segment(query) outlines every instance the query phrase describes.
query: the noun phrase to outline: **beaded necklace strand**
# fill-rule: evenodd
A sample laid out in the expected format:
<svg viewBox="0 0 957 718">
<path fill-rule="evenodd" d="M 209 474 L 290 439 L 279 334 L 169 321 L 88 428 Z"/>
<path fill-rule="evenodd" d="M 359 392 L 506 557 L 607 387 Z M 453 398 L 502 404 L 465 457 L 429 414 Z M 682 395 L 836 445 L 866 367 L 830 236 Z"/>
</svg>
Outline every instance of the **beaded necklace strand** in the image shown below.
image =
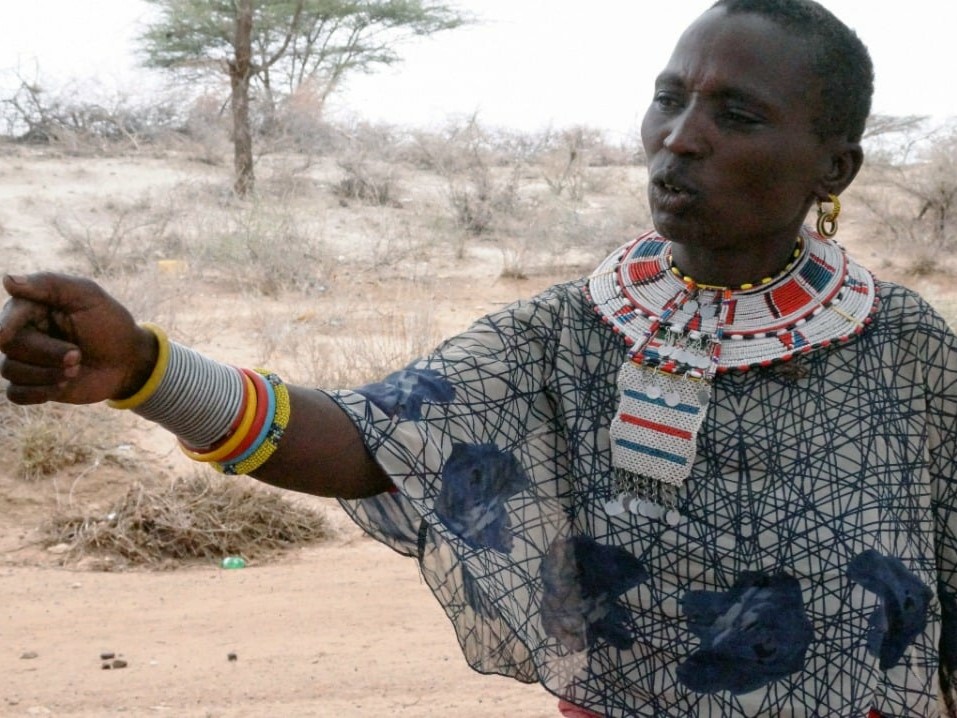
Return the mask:
<svg viewBox="0 0 957 718">
<path fill-rule="evenodd" d="M 791 260 L 776 275 L 763 278 L 756 282 L 742 284 L 735 288 L 708 284 L 700 282 L 685 274 L 675 265 L 672 251 L 667 252 L 670 271 L 688 285 L 692 285 L 702 289 L 719 290 L 731 289 L 733 291 L 745 291 L 774 282 L 789 272 L 801 255 L 804 242 L 800 234 L 796 240 L 795 247 L 791 255 Z"/>
</svg>

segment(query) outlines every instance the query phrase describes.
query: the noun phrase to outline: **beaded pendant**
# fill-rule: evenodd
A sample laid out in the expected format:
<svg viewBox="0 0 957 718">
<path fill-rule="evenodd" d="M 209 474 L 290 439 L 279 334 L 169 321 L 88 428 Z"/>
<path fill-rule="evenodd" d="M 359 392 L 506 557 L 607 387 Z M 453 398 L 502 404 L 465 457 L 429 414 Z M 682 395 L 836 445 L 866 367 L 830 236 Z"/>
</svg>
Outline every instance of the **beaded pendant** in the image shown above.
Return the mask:
<svg viewBox="0 0 957 718">
<path fill-rule="evenodd" d="M 680 523 L 679 492 L 694 463 L 697 437 L 711 399 L 711 384 L 716 374 L 774 364 L 848 339 L 862 331 L 876 308 L 876 289 L 871 273 L 850 260 L 838 245 L 803 228 L 793 262 L 782 273 L 759 284 L 736 289 L 702 286 L 672 271 L 670 242 L 652 231 L 607 257 L 590 277 L 587 292 L 596 312 L 628 345 L 628 358 L 618 373 L 619 406 L 610 428 L 615 487 L 605 507 L 610 516 L 629 512 L 673 525 Z"/>
</svg>

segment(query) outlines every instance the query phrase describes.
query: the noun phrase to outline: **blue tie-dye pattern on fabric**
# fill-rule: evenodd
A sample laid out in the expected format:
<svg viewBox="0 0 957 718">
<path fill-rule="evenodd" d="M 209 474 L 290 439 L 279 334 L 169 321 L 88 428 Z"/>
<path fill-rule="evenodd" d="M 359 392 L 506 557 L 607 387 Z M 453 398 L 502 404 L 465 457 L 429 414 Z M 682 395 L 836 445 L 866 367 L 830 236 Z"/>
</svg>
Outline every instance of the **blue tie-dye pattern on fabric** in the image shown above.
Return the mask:
<svg viewBox="0 0 957 718">
<path fill-rule="evenodd" d="M 805 613 L 799 582 L 786 574 L 772 575 L 749 572 L 741 575 L 732 588 L 725 593 L 702 591 L 690 591 L 682 598 L 682 608 L 688 619 L 689 629 L 702 640 L 699 650 L 677 668 L 678 680 L 691 690 L 701 693 L 728 691 L 734 694 L 743 694 L 803 669 L 805 652 L 813 639 L 813 628 Z"/>
<path fill-rule="evenodd" d="M 520 463 L 510 454 L 491 444 L 469 445 L 456 443 L 442 472 L 442 485 L 435 503 L 435 513 L 447 528 L 473 548 L 488 548 L 508 554 L 512 550 L 513 538 L 505 503 L 511 497 L 528 487 L 528 479 Z"/>
<path fill-rule="evenodd" d="M 571 651 L 581 651 L 602 639 L 619 650 L 627 649 L 634 641 L 629 614 L 615 598 L 650 578 L 638 559 L 622 548 L 600 544 L 590 537 L 580 536 L 574 538 L 556 540 L 550 547 L 542 566 L 542 580 L 544 592 L 541 610 L 541 618 L 546 634 L 555 638 Z"/>
<path fill-rule="evenodd" d="M 402 420 L 417 421 L 422 418 L 421 409 L 424 402 L 439 404 L 448 404 L 455 399 L 455 388 L 435 370 L 415 368 L 414 365 L 388 375 L 383 381 L 366 385 L 355 390 L 388 415 Z"/>
<path fill-rule="evenodd" d="M 928 608 L 933 595 L 931 589 L 922 583 L 898 558 L 884 556 L 873 550 L 868 550 L 854 557 L 848 567 L 847 574 L 850 579 L 879 597 L 880 603 L 871 616 L 867 641 L 868 651 L 880 660 L 880 669 L 887 670 L 898 664 L 907 648 L 926 627 Z"/>
</svg>

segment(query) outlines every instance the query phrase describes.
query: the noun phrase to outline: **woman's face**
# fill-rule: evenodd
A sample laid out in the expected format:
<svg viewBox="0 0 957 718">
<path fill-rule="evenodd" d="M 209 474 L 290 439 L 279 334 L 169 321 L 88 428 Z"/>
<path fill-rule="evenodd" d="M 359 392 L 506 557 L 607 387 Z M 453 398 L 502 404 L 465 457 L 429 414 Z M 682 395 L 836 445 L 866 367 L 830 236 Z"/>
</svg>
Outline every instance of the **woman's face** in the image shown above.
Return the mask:
<svg viewBox="0 0 957 718">
<path fill-rule="evenodd" d="M 688 252 L 696 250 L 733 251 L 743 256 L 778 253 L 791 247 L 811 205 L 817 197 L 826 198 L 830 186 L 824 181 L 834 167 L 833 142 L 823 141 L 813 132 L 813 121 L 821 109 L 821 83 L 811 70 L 809 56 L 799 40 L 766 19 L 753 14 L 729 14 L 719 9 L 708 11 L 685 32 L 656 83 L 654 98 L 642 122 L 642 138 L 649 162 L 649 201 L 656 230 Z"/>
</svg>

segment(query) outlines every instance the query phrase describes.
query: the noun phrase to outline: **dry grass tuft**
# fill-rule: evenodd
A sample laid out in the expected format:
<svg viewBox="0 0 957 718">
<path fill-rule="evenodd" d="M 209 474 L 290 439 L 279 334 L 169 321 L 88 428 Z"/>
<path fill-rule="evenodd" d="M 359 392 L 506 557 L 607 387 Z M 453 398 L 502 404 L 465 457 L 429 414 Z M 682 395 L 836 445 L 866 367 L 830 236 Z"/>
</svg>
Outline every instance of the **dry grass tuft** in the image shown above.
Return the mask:
<svg viewBox="0 0 957 718">
<path fill-rule="evenodd" d="M 14 457 L 7 469 L 20 480 L 35 481 L 58 474 L 62 470 L 78 465 L 95 463 L 100 452 L 97 446 L 98 432 L 104 428 L 103 423 L 87 413 L 81 417 L 74 407 L 62 405 L 51 405 L 24 407 L 13 404 L 0 393 L 0 432 L 6 447 L 12 449 Z M 5 383 L 0 385 L 0 390 L 5 390 Z"/>
<path fill-rule="evenodd" d="M 19 461 L 17 465 L 18 477 L 27 480 L 36 480 L 53 475 L 65 468 L 93 461 L 95 453 L 93 447 L 65 428 L 64 424 L 51 420 L 48 416 L 42 415 L 25 421 L 19 429 Z"/>
<path fill-rule="evenodd" d="M 339 160 L 338 164 L 344 175 L 334 188 L 334 193 L 344 200 L 354 199 L 376 206 L 387 206 L 398 207 L 402 204 L 397 200 L 398 188 L 397 171 L 393 165 L 386 165 L 370 162 L 361 157 L 348 157 Z"/>
<path fill-rule="evenodd" d="M 250 561 L 269 556 L 295 545 L 330 538 L 334 533 L 325 514 L 292 503 L 276 491 L 257 488 L 251 482 L 198 475 L 190 478 L 181 478 L 163 486 L 132 485 L 124 497 L 103 514 L 93 515 L 61 515 L 44 526 L 47 545 L 67 544 L 71 549 L 62 556 L 67 563 L 89 556 L 107 557 L 122 565 L 165 568 L 188 562 L 216 560 L 228 555 L 239 555 Z"/>
</svg>

